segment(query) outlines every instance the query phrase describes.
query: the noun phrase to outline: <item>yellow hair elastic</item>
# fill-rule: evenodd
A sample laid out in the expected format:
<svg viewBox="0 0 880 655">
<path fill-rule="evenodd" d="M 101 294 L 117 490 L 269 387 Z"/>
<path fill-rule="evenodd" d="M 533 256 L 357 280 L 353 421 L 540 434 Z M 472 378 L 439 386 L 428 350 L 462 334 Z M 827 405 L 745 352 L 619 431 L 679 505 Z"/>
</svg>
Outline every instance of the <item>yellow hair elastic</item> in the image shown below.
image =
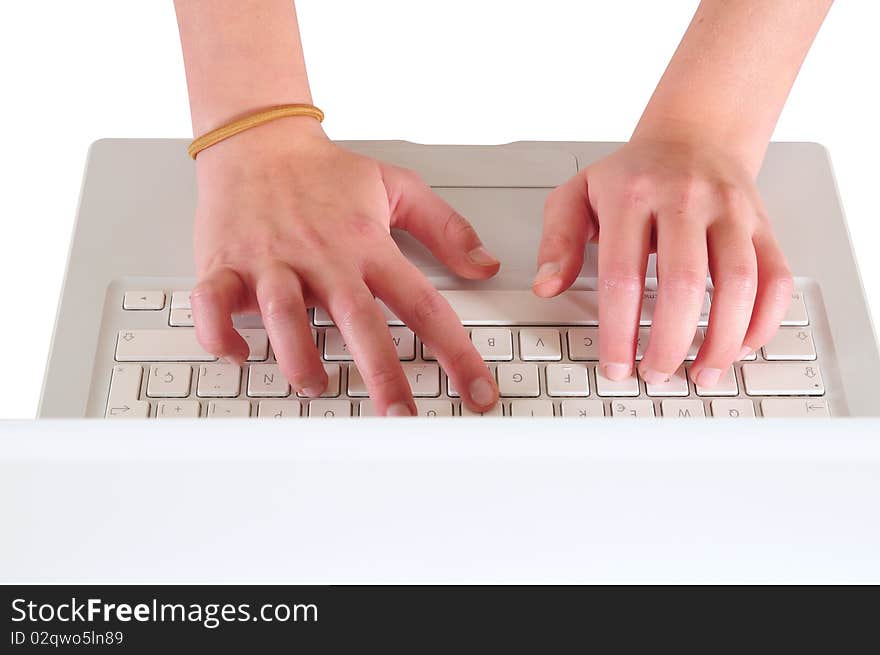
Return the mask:
<svg viewBox="0 0 880 655">
<path fill-rule="evenodd" d="M 270 121 L 289 116 L 306 116 L 314 118 L 320 122 L 324 120 L 324 113 L 318 108 L 309 104 L 291 104 L 276 107 L 254 113 L 215 129 L 193 140 L 188 148 L 188 153 L 194 161 L 199 152 L 219 142 L 246 130 Z"/>
</svg>

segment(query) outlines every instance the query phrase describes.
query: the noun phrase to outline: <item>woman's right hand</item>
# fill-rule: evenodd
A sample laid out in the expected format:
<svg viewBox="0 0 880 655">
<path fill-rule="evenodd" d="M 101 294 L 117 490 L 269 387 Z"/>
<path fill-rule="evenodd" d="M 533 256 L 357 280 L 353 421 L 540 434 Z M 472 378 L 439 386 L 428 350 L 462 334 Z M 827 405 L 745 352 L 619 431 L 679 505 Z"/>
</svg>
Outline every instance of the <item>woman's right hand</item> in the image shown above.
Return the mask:
<svg viewBox="0 0 880 655">
<path fill-rule="evenodd" d="M 248 345 L 233 327 L 232 313 L 260 312 L 279 366 L 295 391 L 314 398 L 326 389 L 327 377 L 313 339 L 306 309 L 316 304 L 327 309 L 341 333 L 366 384 L 378 415 L 415 415 L 416 408 L 384 318 L 374 296 L 379 298 L 429 346 L 470 410 L 486 411 L 498 398 L 496 383 L 451 307 L 414 265 L 404 257 L 389 234 L 392 227 L 407 230 L 455 273 L 471 280 L 494 276 L 501 264 L 484 249 L 473 227 L 412 172 L 358 155 L 332 144 L 314 119 L 298 117 L 277 120 L 243 132 L 200 153 L 197 160 L 198 200 L 195 227 L 195 254 L 198 282 L 191 297 L 198 341 L 212 354 L 240 363 L 247 358 Z"/>
</svg>

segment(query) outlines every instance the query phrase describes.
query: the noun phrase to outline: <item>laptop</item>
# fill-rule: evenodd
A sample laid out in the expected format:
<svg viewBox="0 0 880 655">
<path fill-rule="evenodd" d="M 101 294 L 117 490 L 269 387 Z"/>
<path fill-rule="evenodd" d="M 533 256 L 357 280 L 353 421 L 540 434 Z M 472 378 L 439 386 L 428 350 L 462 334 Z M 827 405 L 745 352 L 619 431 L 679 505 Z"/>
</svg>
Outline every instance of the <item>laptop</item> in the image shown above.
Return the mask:
<svg viewBox="0 0 880 655">
<path fill-rule="evenodd" d="M 530 291 L 545 194 L 584 166 L 614 150 L 615 143 L 525 142 L 496 146 L 430 146 L 399 142 L 347 142 L 348 148 L 416 170 L 474 225 L 503 266 L 497 278 L 479 283 L 457 280 L 406 234 L 395 235 L 402 249 L 449 299 L 473 336 L 493 330 L 500 348 L 486 359 L 496 373 L 504 366 L 534 367 L 537 390 L 503 397 L 493 416 L 470 416 L 416 336 L 388 315 L 404 366 L 432 380 L 416 399 L 422 419 L 372 418 L 354 369 L 320 307 L 311 314 L 317 346 L 335 383 L 321 399 L 296 398 L 275 376 L 273 352 L 257 316 L 235 317 L 252 350 L 235 383 L 212 384 L 215 362 L 193 340 L 187 293 L 193 286 L 191 231 L 196 185 L 184 140 L 111 140 L 98 141 L 91 149 L 38 415 L 47 421 L 5 423 L 0 434 L 0 520 L 7 529 L 0 543 L 0 582 L 305 583 L 396 582 L 880 582 L 880 419 L 880 403 L 873 383 L 880 359 L 827 153 L 815 143 L 773 143 L 758 182 L 797 281 L 782 338 L 734 367 L 718 390 L 699 389 L 689 378 L 687 362 L 674 388 L 651 389 L 637 378 L 627 386 L 606 386 L 596 374 L 595 251 L 591 248 L 574 289 L 555 301 L 534 299 Z M 586 372 L 584 388 L 561 396 L 551 383 L 564 367 Z M 649 330 L 656 285 L 651 261 L 642 330 Z M 554 347 L 536 358 L 535 330 Z"/>
<path fill-rule="evenodd" d="M 530 292 L 545 196 L 583 167 L 615 149 L 614 143 L 516 143 L 498 146 L 430 146 L 399 142 L 347 142 L 343 146 L 417 171 L 441 196 L 472 221 L 489 249 L 502 261 L 501 273 L 488 282 L 467 282 L 450 275 L 422 246 L 404 234 L 396 235 L 401 248 L 450 301 L 498 377 L 509 382 L 492 417 L 817 417 L 871 416 L 880 413 L 872 379 L 880 358 L 827 155 L 819 145 L 804 143 L 772 144 L 758 184 L 797 281 L 791 305 L 777 336 L 749 361 L 738 362 L 715 389 L 700 389 L 691 381 L 686 363 L 668 384 L 651 389 L 635 375 L 615 384 L 597 374 L 598 346 L 595 249 L 589 249 L 580 277 L 571 290 L 554 300 L 538 299 Z M 278 369 L 259 316 L 238 316 L 234 322 L 251 347 L 248 363 L 242 368 L 220 364 L 196 342 L 189 299 L 193 278 L 191 223 L 195 205 L 194 169 L 182 140 L 103 140 L 91 149 L 39 411 L 40 417 L 173 418 L 271 418 L 364 417 L 372 413 L 363 382 L 331 318 L 319 307 L 311 313 L 316 342 L 331 381 L 322 399 L 297 398 Z M 389 329 L 414 392 L 420 416 L 454 417 L 468 414 L 437 363 L 407 326 L 388 313 Z M 641 316 L 640 345 L 646 344 L 656 293 L 653 257 Z M 712 299 L 709 288 L 689 356 L 692 361 L 703 339 Z"/>
</svg>

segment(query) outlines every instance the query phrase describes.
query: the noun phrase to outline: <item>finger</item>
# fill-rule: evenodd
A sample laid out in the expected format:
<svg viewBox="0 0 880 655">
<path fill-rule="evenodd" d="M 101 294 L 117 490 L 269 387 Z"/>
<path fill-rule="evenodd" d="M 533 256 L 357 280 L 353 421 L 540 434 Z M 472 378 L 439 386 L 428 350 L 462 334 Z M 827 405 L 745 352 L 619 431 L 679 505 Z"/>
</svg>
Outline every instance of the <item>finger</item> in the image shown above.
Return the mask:
<svg viewBox="0 0 880 655">
<path fill-rule="evenodd" d="M 740 358 L 744 357 L 767 343 L 777 331 L 790 303 L 794 289 L 794 282 L 783 253 L 773 235 L 768 232 L 754 235 L 753 240 L 757 261 L 758 286 L 754 308 L 749 326 L 743 341 L 743 346 Z"/>
<path fill-rule="evenodd" d="M 377 413 L 381 415 L 398 416 L 413 416 L 417 413 L 410 388 L 401 366 L 383 314 L 373 296 L 362 280 L 341 272 L 335 275 L 313 276 L 305 281 L 315 292 L 323 306 L 328 310 L 343 338 L 365 383 Z"/>
<path fill-rule="evenodd" d="M 651 229 L 650 217 L 629 207 L 612 216 L 599 215 L 600 228 L 598 260 L 600 365 L 605 376 L 612 380 L 619 380 L 631 375 L 635 354 L 637 333 L 642 301 Z"/>
<path fill-rule="evenodd" d="M 711 387 L 716 385 L 732 363 L 740 358 L 743 340 L 751 318 L 757 289 L 757 264 L 754 246 L 749 233 L 731 222 L 713 224 L 708 233 L 709 263 L 714 289 L 706 338 L 691 369 L 692 378 L 702 387 Z"/>
<path fill-rule="evenodd" d="M 657 256 L 658 284 L 657 299 L 650 334 L 649 343 L 639 368 L 642 379 L 651 384 L 658 384 L 674 374 L 686 356 L 695 334 L 706 291 L 707 263 L 706 227 L 695 222 L 685 223 L 686 219 L 677 217 L 674 222 L 658 219 L 657 236 Z"/>
<path fill-rule="evenodd" d="M 387 165 L 383 167 L 383 178 L 388 189 L 392 226 L 404 229 L 428 247 L 435 257 L 457 274 L 468 279 L 483 279 L 496 275 L 501 263 L 486 249 L 472 225 L 411 171 Z"/>
<path fill-rule="evenodd" d="M 320 396 L 325 390 L 328 380 L 313 337 L 303 296 L 301 283 L 294 271 L 280 263 L 273 263 L 259 272 L 256 285 L 256 295 L 263 321 L 280 369 L 295 391 L 310 397 Z"/>
<path fill-rule="evenodd" d="M 203 348 L 215 356 L 225 358 L 240 365 L 246 360 L 249 354 L 249 348 L 246 341 L 233 327 L 232 314 L 243 306 L 248 292 L 245 284 L 240 275 L 228 267 L 215 270 L 200 280 L 192 292 L 191 299 L 193 318 L 197 340 Z"/>
<path fill-rule="evenodd" d="M 538 258 L 538 270 L 533 283 L 533 291 L 541 297 L 551 297 L 560 293 L 572 284 L 580 272 L 583 262 L 586 243 L 595 236 L 587 190 L 587 177 L 583 174 L 578 174 L 549 194 L 544 204 L 544 224 Z"/>
<path fill-rule="evenodd" d="M 449 304 L 417 268 L 397 251 L 383 256 L 381 267 L 368 269 L 366 280 L 368 285 L 391 309 L 402 320 L 419 336 L 423 343 L 429 347 L 460 393 L 463 401 L 471 410 L 481 412 L 490 409 L 498 399 L 497 386 L 490 371 L 476 350 L 457 316 Z"/>
</svg>

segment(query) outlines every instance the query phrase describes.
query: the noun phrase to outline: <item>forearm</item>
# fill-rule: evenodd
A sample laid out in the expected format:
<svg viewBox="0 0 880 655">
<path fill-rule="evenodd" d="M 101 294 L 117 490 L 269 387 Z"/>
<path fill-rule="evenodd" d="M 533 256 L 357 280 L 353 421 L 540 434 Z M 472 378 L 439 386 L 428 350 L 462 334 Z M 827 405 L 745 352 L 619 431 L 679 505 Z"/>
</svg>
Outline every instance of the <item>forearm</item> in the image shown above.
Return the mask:
<svg viewBox="0 0 880 655">
<path fill-rule="evenodd" d="M 184 57 L 194 134 L 202 134 L 248 112 L 280 104 L 312 103 L 293 0 L 174 0 Z"/>
<path fill-rule="evenodd" d="M 727 150 L 739 158 L 753 173 L 757 173 L 776 122 L 802 63 L 833 0 L 703 0 L 651 99 L 636 129 L 634 136 L 649 135 L 656 138 L 700 140 L 709 146 Z"/>
</svg>

